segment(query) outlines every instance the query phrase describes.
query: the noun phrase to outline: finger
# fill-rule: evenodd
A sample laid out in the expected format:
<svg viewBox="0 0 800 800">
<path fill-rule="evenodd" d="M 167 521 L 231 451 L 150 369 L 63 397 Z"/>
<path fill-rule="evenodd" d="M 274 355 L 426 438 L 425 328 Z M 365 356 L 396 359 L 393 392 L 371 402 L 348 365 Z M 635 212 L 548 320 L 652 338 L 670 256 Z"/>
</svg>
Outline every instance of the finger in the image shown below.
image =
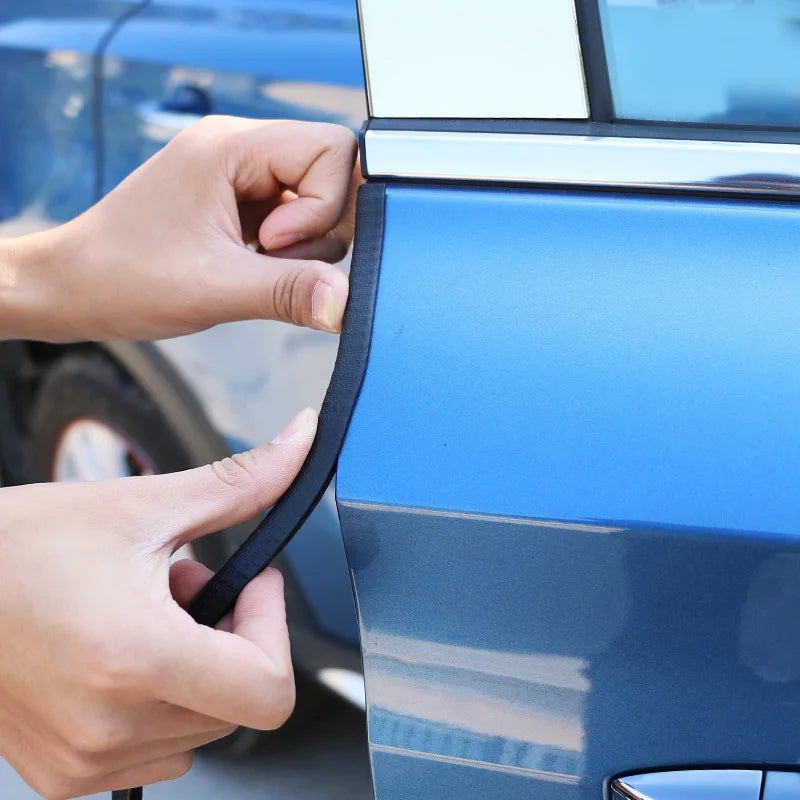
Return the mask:
<svg viewBox="0 0 800 800">
<path fill-rule="evenodd" d="M 263 221 L 278 203 L 278 196 L 273 196 L 262 200 L 240 201 L 237 205 L 242 237 L 242 241 L 246 244 L 258 244 L 258 232 Z"/>
<path fill-rule="evenodd" d="M 169 576 L 169 587 L 173 598 L 184 610 L 213 575 L 213 571 L 204 565 L 191 559 L 182 559 L 170 565 Z"/>
<path fill-rule="evenodd" d="M 97 774 L 108 774 L 166 758 L 191 751 L 232 734 L 238 726 L 218 721 L 216 726 L 212 729 L 181 736 L 150 740 L 133 747 L 121 747 L 94 757 L 92 762 Z"/>
<path fill-rule="evenodd" d="M 213 575 L 212 571 L 204 565 L 191 559 L 181 559 L 170 566 L 169 580 L 171 593 L 174 599 L 182 608 L 186 609 L 194 598 Z M 218 629 L 228 631 L 232 630 L 232 614 L 227 614 L 215 625 Z"/>
<path fill-rule="evenodd" d="M 36 731 L 40 739 L 39 748 L 57 754 L 51 761 L 55 767 L 63 766 L 65 774 L 70 774 L 76 754 L 87 764 L 92 766 L 93 774 L 105 774 L 114 770 L 184 751 L 192 748 L 176 746 L 174 742 L 211 740 L 227 734 L 233 723 L 200 713 L 191 709 L 159 700 L 153 696 L 152 684 L 160 682 L 161 676 L 155 675 L 147 689 L 148 701 L 123 708 L 118 697 L 105 699 L 102 710 L 95 708 L 93 713 L 102 715 L 105 730 L 111 731 L 96 745 L 86 746 L 86 740 L 71 731 L 67 731 L 51 744 L 46 732 Z"/>
<path fill-rule="evenodd" d="M 357 159 L 352 175 L 347 197 L 342 214 L 336 226 L 322 236 L 304 240 L 292 245 L 271 249 L 270 254 L 277 257 L 288 258 L 315 259 L 335 263 L 344 257 L 354 237 L 357 190 L 363 181 Z M 293 192 L 283 192 L 281 203 L 288 202 L 296 197 Z"/>
<path fill-rule="evenodd" d="M 174 740 L 209 735 L 213 737 L 230 726 L 229 722 L 182 707 L 164 703 L 151 703 L 141 709 L 141 713 L 133 721 L 129 720 L 130 732 L 127 744 L 157 740 Z M 126 744 L 121 742 L 120 749 Z"/>
<path fill-rule="evenodd" d="M 357 150 L 356 139 L 349 129 L 336 125 L 287 122 L 243 129 L 232 145 L 230 178 L 238 200 L 262 199 L 274 195 L 276 184 L 293 190 L 298 197 L 278 206 L 264 221 L 259 232 L 259 239 L 265 250 L 283 247 L 301 240 L 322 235 L 336 226 L 343 213 L 349 196 Z"/>
<path fill-rule="evenodd" d="M 171 737 L 148 743 L 140 748 L 138 754 L 140 758 L 136 759 L 131 751 L 121 751 L 119 755 L 121 760 L 126 759 L 128 763 L 121 763 L 116 769 L 120 769 L 140 763 L 151 761 L 194 750 L 207 744 L 230 735 L 237 730 L 238 726 L 234 724 L 220 722 L 215 728 L 205 731 L 179 737 Z"/>
<path fill-rule="evenodd" d="M 322 260 L 290 260 L 252 252 L 248 249 L 232 245 L 223 255 L 228 268 L 215 277 L 214 293 L 217 317 L 232 320 L 246 318 L 272 319 L 335 333 L 340 331 L 349 289 L 348 279 L 341 269 Z M 328 252 L 335 255 L 343 249 L 334 243 Z"/>
<path fill-rule="evenodd" d="M 119 790 L 135 786 L 143 786 L 177 778 L 186 774 L 192 766 L 193 757 L 191 752 L 185 752 L 113 772 L 83 788 L 81 793 L 90 793 Z"/>
<path fill-rule="evenodd" d="M 302 466 L 316 433 L 317 415 L 312 409 L 306 409 L 292 419 L 271 443 L 242 454 L 238 454 L 206 466 L 182 472 L 135 479 L 126 498 L 152 515 L 153 537 L 160 537 L 155 546 L 174 550 L 197 537 L 223 529 L 256 516 L 274 504 L 288 488 Z"/>
<path fill-rule="evenodd" d="M 158 690 L 160 699 L 207 716 L 258 729 L 275 729 L 289 717 L 294 704 L 294 685 L 280 574 L 274 570 L 267 570 L 251 582 L 242 594 L 235 608 L 233 634 L 195 624 L 184 615 L 173 618 L 159 649 L 162 660 Z"/>
<path fill-rule="evenodd" d="M 252 642 L 264 652 L 268 654 L 280 664 L 289 664 L 291 660 L 290 647 L 286 619 L 283 577 L 280 572 L 273 568 L 267 568 L 248 584 L 242 592 L 235 605 L 232 618 L 232 629 L 234 633 Z"/>
<path fill-rule="evenodd" d="M 168 738 L 143 745 L 137 752 L 123 751 L 119 753 L 119 765 L 113 769 L 116 771 L 142 763 L 159 760 L 175 755 L 192 751 L 230 735 L 240 726 L 228 723 L 221 723 L 212 730 L 181 737 Z"/>
<path fill-rule="evenodd" d="M 337 263 L 343 259 L 347 253 L 352 238 L 343 234 L 331 232 L 321 237 L 305 240 L 286 247 L 270 251 L 270 256 L 275 258 L 313 260 L 322 261 L 333 264 Z"/>
</svg>

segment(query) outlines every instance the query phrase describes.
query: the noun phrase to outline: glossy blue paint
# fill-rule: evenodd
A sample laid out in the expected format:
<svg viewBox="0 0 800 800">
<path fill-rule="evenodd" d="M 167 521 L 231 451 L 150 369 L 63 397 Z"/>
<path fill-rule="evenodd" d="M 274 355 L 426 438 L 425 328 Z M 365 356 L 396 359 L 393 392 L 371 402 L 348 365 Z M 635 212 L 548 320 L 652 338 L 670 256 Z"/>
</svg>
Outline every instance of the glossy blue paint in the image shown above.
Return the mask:
<svg viewBox="0 0 800 800">
<path fill-rule="evenodd" d="M 333 489 L 329 489 L 320 503 L 305 522 L 301 535 L 295 536 L 286 548 L 284 554 L 293 570 L 293 574 L 303 593 L 304 598 L 317 624 L 321 630 L 355 647 L 359 645 L 359 633 L 354 611 L 352 590 L 341 536 Z"/>
<path fill-rule="evenodd" d="M 800 532 L 800 356 L 800 270 L 798 266 L 800 215 L 795 207 L 679 198 L 618 197 L 491 190 L 443 190 L 391 187 L 386 194 L 387 223 L 373 347 L 363 393 L 341 462 L 347 473 L 339 495 L 352 500 L 566 520 L 627 520 L 796 535 Z"/>
<path fill-rule="evenodd" d="M 782 772 L 772 771 L 767 774 L 764 789 L 762 800 L 798 800 L 800 797 L 800 773 L 794 772 Z"/>
<path fill-rule="evenodd" d="M 612 774 L 670 767 L 795 763 L 800 746 L 795 710 L 800 702 L 800 536 L 800 500 L 794 486 L 800 470 L 800 332 L 799 214 L 795 207 L 745 201 L 524 191 L 391 186 L 387 190 L 385 237 L 370 364 L 338 469 L 340 517 L 357 595 L 368 697 L 369 731 L 377 800 L 425 796 L 598 799 Z"/>
<path fill-rule="evenodd" d="M 645 797 L 655 800 L 730 800 L 760 800 L 763 775 L 761 770 L 681 770 L 672 772 L 652 773 L 630 776 L 623 779 L 624 783 Z"/>
<path fill-rule="evenodd" d="M 795 764 L 800 743 L 795 711 L 800 699 L 800 626 L 796 614 L 800 569 L 800 546 L 795 539 L 720 535 L 710 531 L 623 525 L 585 525 L 340 502 L 340 515 L 357 594 L 367 692 L 369 731 L 377 800 L 416 797 L 417 785 L 440 785 L 468 800 L 490 797 L 578 800 L 601 797 L 604 780 L 618 773 L 673 766 Z M 350 472 L 340 469 L 340 494 Z"/>
</svg>

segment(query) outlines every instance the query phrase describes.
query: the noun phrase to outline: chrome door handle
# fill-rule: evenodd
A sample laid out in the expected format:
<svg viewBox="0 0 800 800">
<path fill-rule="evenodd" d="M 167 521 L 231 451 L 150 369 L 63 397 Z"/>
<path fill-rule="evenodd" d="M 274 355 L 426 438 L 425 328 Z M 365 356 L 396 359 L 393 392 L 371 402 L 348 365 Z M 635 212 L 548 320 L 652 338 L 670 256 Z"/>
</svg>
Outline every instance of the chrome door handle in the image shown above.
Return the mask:
<svg viewBox="0 0 800 800">
<path fill-rule="evenodd" d="M 174 88 L 168 96 L 160 102 L 151 101 L 140 104 L 136 109 L 142 128 L 142 135 L 153 141 L 165 143 L 181 131 L 212 111 L 212 106 L 210 98 L 205 90 L 190 84 L 180 84 Z"/>
<path fill-rule="evenodd" d="M 761 770 L 729 769 L 692 769 L 638 774 L 614 779 L 611 784 L 611 800 L 759 800 L 763 775 Z"/>
</svg>

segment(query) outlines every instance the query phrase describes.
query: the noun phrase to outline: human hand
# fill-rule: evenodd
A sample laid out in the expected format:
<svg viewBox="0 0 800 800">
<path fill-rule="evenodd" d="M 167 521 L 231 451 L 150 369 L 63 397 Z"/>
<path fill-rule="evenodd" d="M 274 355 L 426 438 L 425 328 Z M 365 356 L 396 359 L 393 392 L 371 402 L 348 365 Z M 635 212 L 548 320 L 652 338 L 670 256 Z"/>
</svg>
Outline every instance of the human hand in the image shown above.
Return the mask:
<svg viewBox="0 0 800 800">
<path fill-rule="evenodd" d="M 0 338 L 29 338 L 53 341 L 166 338 L 205 329 L 218 323 L 242 319 L 275 319 L 334 332 L 340 329 L 348 288 L 347 277 L 334 263 L 344 258 L 353 235 L 355 191 L 360 180 L 355 164 L 357 151 L 354 135 L 338 125 L 285 121 L 261 121 L 209 116 L 185 130 L 82 216 L 50 231 L 5 241 L 6 253 L 0 259 Z M 257 244 L 258 253 L 245 247 Z"/>
<path fill-rule="evenodd" d="M 275 729 L 287 719 L 294 704 L 294 686 L 280 574 L 268 569 L 248 585 L 231 613 L 215 630 L 196 624 L 183 609 L 211 576 L 208 569 L 194 561 L 168 562 L 179 545 L 246 519 L 272 505 L 289 485 L 304 460 L 316 431 L 316 415 L 309 409 L 296 417 L 270 445 L 208 466 L 179 473 L 94 483 L 44 484 L 0 489 L 0 560 L 4 572 L 0 624 L 0 752 L 35 790 L 50 800 L 146 784 L 182 775 L 191 767 L 191 749 L 230 733 L 239 724 L 258 729 Z"/>
</svg>

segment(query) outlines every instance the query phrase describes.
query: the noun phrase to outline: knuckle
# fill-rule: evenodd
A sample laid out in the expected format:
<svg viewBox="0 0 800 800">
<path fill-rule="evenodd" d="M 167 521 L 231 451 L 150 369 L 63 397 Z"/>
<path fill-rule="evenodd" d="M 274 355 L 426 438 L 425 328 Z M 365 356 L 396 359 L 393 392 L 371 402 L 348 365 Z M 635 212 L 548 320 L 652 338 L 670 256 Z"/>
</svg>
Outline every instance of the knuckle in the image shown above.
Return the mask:
<svg viewBox="0 0 800 800">
<path fill-rule="evenodd" d="M 281 273 L 274 282 L 270 299 L 271 306 L 277 319 L 284 322 L 290 322 L 294 324 L 302 324 L 305 308 L 303 271 L 295 269 Z"/>
<path fill-rule="evenodd" d="M 254 479 L 255 459 L 252 453 L 248 452 L 227 457 L 213 463 L 211 468 L 216 477 L 224 486 L 244 491 L 251 485 Z"/>
<path fill-rule="evenodd" d="M 356 147 L 357 141 L 355 134 L 350 129 L 345 126 L 333 123 L 323 123 L 325 127 L 326 139 L 333 145 L 340 147 L 344 150 L 350 150 Z"/>
<path fill-rule="evenodd" d="M 220 115 L 207 115 L 180 132 L 168 143 L 165 149 L 170 151 L 181 162 L 212 159 L 212 161 L 219 158 L 221 152 L 225 149 L 221 145 L 229 142 L 230 136 L 234 131 L 233 118 Z"/>
<path fill-rule="evenodd" d="M 214 139 L 228 131 L 230 127 L 230 119 L 222 115 L 212 115 L 205 116 L 187 128 L 181 133 L 186 133 L 189 137 L 201 140 Z"/>
<path fill-rule="evenodd" d="M 84 721 L 76 727 L 69 739 L 73 749 L 70 766 L 75 767 L 78 774 L 74 777 L 86 777 L 83 773 L 88 769 L 93 769 L 93 762 L 92 757 L 104 754 L 123 744 L 127 740 L 119 725 L 109 720 L 94 719 Z"/>
<path fill-rule="evenodd" d="M 144 657 L 139 648 L 135 646 L 130 642 L 123 643 L 110 641 L 106 639 L 96 645 L 92 663 L 87 671 L 86 680 L 90 687 L 100 691 L 113 692 L 131 688 L 139 685 L 146 680 L 147 668 Z"/>
<path fill-rule="evenodd" d="M 127 665 L 116 662 L 111 658 L 103 658 L 102 661 L 98 660 L 87 673 L 86 680 L 90 688 L 100 691 L 114 691 L 125 687 L 129 682 L 127 673 L 128 669 Z"/>
</svg>

